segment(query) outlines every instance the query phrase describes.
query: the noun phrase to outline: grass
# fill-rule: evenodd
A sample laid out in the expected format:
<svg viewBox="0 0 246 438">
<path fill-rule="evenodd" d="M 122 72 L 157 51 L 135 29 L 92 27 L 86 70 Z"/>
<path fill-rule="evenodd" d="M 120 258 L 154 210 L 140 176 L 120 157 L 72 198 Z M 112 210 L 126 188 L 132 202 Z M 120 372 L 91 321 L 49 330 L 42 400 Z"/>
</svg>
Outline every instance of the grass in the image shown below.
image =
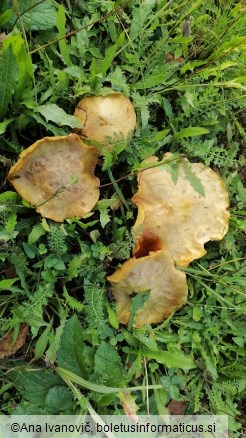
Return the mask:
<svg viewBox="0 0 246 438">
<path fill-rule="evenodd" d="M 138 413 L 167 414 L 170 401 L 175 400 L 185 407 L 185 414 L 228 414 L 230 436 L 237 437 L 243 434 L 245 423 L 245 214 L 245 108 L 246 18 L 244 1 L 123 1 L 56 1 L 3 0 L 0 7 L 0 164 L 0 328 L 2 343 L 8 333 L 23 346 L 2 358 L 0 367 L 1 389 L 1 413 L 78 414 L 93 409 L 99 414 L 124 414 L 119 388 L 128 388 Z M 130 200 L 137 189 L 136 174 L 143 159 L 154 154 L 160 157 L 168 150 L 191 161 L 202 161 L 220 174 L 229 192 L 231 217 L 229 231 L 221 242 L 206 243 L 207 254 L 184 269 L 188 277 L 189 295 L 187 304 L 161 324 L 135 329 L 119 324 L 106 278 L 118 265 L 130 257 L 133 243 L 131 232 L 136 216 L 136 209 Z M 127 144 L 120 143 L 113 153 L 106 152 L 102 164 L 96 171 L 101 183 L 100 200 L 91 214 L 86 218 L 65 220 L 61 225 L 39 216 L 36 211 L 18 196 L 6 178 L 11 165 L 16 161 L 20 152 L 42 137 L 69 134 L 76 123 L 72 117 L 78 99 L 88 94 L 100 94 L 105 86 L 130 96 L 137 113 L 137 127 L 133 137 Z M 114 198 L 121 199 L 121 206 L 117 211 L 110 208 Z"/>
</svg>

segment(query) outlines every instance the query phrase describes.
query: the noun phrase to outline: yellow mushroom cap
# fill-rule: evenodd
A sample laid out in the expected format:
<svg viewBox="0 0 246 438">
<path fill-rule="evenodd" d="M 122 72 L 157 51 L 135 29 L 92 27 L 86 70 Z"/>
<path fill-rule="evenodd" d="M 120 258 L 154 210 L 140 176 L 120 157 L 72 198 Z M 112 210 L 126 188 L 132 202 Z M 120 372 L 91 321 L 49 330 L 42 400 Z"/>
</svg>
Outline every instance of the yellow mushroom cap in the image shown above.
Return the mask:
<svg viewBox="0 0 246 438">
<path fill-rule="evenodd" d="M 77 134 L 71 134 L 67 136 L 46 137 L 38 141 L 22 152 L 17 163 L 11 168 L 9 173 L 8 178 L 22 198 L 35 207 L 37 211 L 43 216 L 54 220 L 60 222 L 67 218 L 76 216 L 81 217 L 90 212 L 98 200 L 99 196 L 99 180 L 94 174 L 94 170 L 97 162 L 98 156 L 96 149 L 85 145 Z"/>
<path fill-rule="evenodd" d="M 174 263 L 168 251 L 162 249 L 161 251 L 151 252 L 148 256 L 136 259 L 132 258 L 127 261 L 107 279 L 111 284 L 111 290 L 118 306 L 118 318 L 121 323 L 127 324 L 130 316 L 131 296 L 134 293 L 149 291 L 149 297 L 142 307 L 137 312 L 134 319 L 134 327 L 139 328 L 147 324 L 154 324 L 160 322 L 186 303 L 188 290 L 185 273 L 175 268 Z"/>
<path fill-rule="evenodd" d="M 130 100 L 126 96 L 121 93 L 112 93 L 105 96 L 88 96 L 78 102 L 74 115 L 83 126 L 81 134 L 91 140 L 93 140 L 107 147 L 107 149 L 112 150 L 114 142 L 120 139 L 127 140 L 136 126 L 136 116 L 134 108 Z"/>
<path fill-rule="evenodd" d="M 180 163 L 178 169 L 178 181 L 174 183 L 170 172 L 164 168 L 154 167 L 138 172 L 138 192 L 133 196 L 133 201 L 138 207 L 138 216 L 133 231 L 136 243 L 133 253 L 135 257 L 141 257 L 147 255 L 150 251 L 164 249 L 168 250 L 177 265 L 186 266 L 193 260 L 202 257 L 206 252 L 203 245 L 210 240 L 221 240 L 228 230 L 229 214 L 229 197 L 222 180 L 216 172 L 201 163 L 190 163 L 190 169 L 200 180 L 204 188 L 205 193 L 204 197 L 197 193 L 187 179 L 183 165 Z M 144 163 L 152 165 L 158 162 L 158 157 L 149 157 Z M 172 154 L 166 153 L 163 158 L 169 158 Z"/>
</svg>

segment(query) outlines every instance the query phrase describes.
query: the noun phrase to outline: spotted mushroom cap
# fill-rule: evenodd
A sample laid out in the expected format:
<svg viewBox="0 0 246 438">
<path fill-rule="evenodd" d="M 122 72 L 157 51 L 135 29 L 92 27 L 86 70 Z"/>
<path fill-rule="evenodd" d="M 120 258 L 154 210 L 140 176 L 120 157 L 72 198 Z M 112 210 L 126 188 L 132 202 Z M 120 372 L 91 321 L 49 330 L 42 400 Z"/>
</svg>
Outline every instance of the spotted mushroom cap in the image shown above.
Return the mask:
<svg viewBox="0 0 246 438">
<path fill-rule="evenodd" d="M 22 198 L 35 207 L 37 211 L 43 216 L 54 220 L 61 223 L 65 218 L 82 217 L 89 212 L 95 205 L 99 197 L 99 180 L 94 174 L 94 170 L 97 162 L 98 156 L 96 149 L 85 145 L 77 134 L 71 134 L 67 136 L 46 137 L 38 141 L 22 152 L 16 164 L 11 167 L 8 178 Z"/>
</svg>

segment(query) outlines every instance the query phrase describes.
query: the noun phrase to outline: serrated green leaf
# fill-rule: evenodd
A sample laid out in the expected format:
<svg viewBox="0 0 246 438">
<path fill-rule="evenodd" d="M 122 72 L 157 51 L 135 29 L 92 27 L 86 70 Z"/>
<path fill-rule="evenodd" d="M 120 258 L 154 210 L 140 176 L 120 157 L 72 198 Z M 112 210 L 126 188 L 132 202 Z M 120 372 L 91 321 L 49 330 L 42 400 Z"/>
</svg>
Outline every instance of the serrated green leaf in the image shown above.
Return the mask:
<svg viewBox="0 0 246 438">
<path fill-rule="evenodd" d="M 40 336 L 36 343 L 34 353 L 34 355 L 36 359 L 40 359 L 43 355 L 45 351 L 48 344 L 50 332 L 51 330 L 51 325 L 48 325 Z"/>
<path fill-rule="evenodd" d="M 14 384 L 17 390 L 25 399 L 29 401 L 33 404 L 37 406 L 44 406 L 46 397 L 49 390 L 53 387 L 58 385 L 62 385 L 62 381 L 58 375 L 53 373 L 49 370 L 44 370 L 30 369 L 24 370 L 19 369 L 12 371 L 9 374 L 11 380 Z"/>
<path fill-rule="evenodd" d="M 17 221 L 17 214 L 15 213 L 11 213 L 5 225 L 5 228 L 7 232 L 11 234 L 13 231 L 16 225 Z"/>
<path fill-rule="evenodd" d="M 155 359 L 158 363 L 162 363 L 163 364 L 169 368 L 179 368 L 185 370 L 196 368 L 196 366 L 193 361 L 193 359 L 189 356 L 185 356 L 182 352 L 177 350 L 173 351 L 153 351 L 147 350 L 149 351 L 142 351 L 142 354 L 146 357 L 150 359 Z"/>
<path fill-rule="evenodd" d="M 73 128 L 77 127 L 80 128 L 82 127 L 76 117 L 67 114 L 63 109 L 59 107 L 55 104 L 46 104 L 37 107 L 37 111 L 45 118 L 47 122 L 51 121 L 59 125 L 60 126 L 70 126 L 68 127 Z"/>
<path fill-rule="evenodd" d="M 79 321 L 76 315 L 74 315 L 67 321 L 61 336 L 61 340 L 60 347 L 57 354 L 57 362 L 59 366 L 65 369 L 74 373 L 79 376 L 83 377 L 87 377 L 87 373 L 85 357 L 85 347 L 83 343 L 82 329 Z"/>
<path fill-rule="evenodd" d="M 19 13 L 21 14 L 21 19 L 23 24 L 26 31 L 35 30 L 35 31 L 42 30 L 47 30 L 51 29 L 55 26 L 56 20 L 56 9 L 52 5 L 52 4 L 49 0 L 45 0 L 42 2 L 33 2 L 33 0 L 21 0 L 21 2 L 18 2 Z M 9 20 L 12 25 L 17 18 L 17 17 L 14 13 L 13 15 L 13 19 Z"/>
<path fill-rule="evenodd" d="M 100 209 L 99 207 L 100 215 L 100 222 L 103 229 L 108 223 L 109 223 L 111 219 L 109 214 L 109 210 L 106 206 L 105 208 L 101 207 Z"/>
<path fill-rule="evenodd" d="M 201 182 L 200 180 L 191 169 L 191 168 L 187 161 L 186 160 L 182 160 L 182 164 L 184 168 L 186 176 L 188 180 L 192 186 L 195 191 L 202 196 L 205 197 L 205 192 L 204 187 Z"/>
<path fill-rule="evenodd" d="M 184 138 L 199 136 L 200 135 L 209 133 L 210 132 L 206 129 L 202 127 L 193 127 L 189 126 L 191 127 L 184 128 L 174 135 L 174 139 L 176 140 Z"/>
<path fill-rule="evenodd" d="M 84 254 L 79 254 L 79 255 L 72 256 L 74 257 L 70 260 L 69 265 L 67 271 L 67 280 L 69 281 L 74 278 L 78 277 L 78 270 L 87 256 Z"/>
<path fill-rule="evenodd" d="M 162 99 L 162 105 L 166 115 L 167 115 L 168 119 L 171 120 L 175 117 L 174 116 L 171 104 L 168 99 L 167 100 L 164 96 Z"/>
<path fill-rule="evenodd" d="M 13 93 L 14 93 L 15 86 L 17 79 L 18 65 L 16 64 L 16 60 L 11 48 L 8 48 L 3 51 L 3 55 L 0 61 L 0 119 L 4 116 L 8 109 L 8 107 L 11 102 Z"/>
<path fill-rule="evenodd" d="M 110 344 L 104 341 L 103 340 L 96 352 L 95 357 L 95 366 L 94 371 L 97 378 L 103 379 L 103 383 L 106 384 L 122 386 L 124 380 L 123 377 L 123 368 L 120 357 L 116 349 Z"/>
<path fill-rule="evenodd" d="M 144 2 L 140 2 L 140 6 L 133 10 L 133 17 L 131 21 L 131 26 L 129 32 L 129 36 L 132 41 L 139 33 L 141 36 L 141 32 L 143 32 L 143 29 L 146 22 L 151 13 L 155 3 L 154 1 L 146 1 Z"/>
<path fill-rule="evenodd" d="M 35 113 L 28 112 L 27 114 L 36 120 L 37 123 L 40 124 L 46 128 L 47 132 L 50 132 L 55 135 L 58 136 L 66 135 L 67 134 L 66 131 L 61 128 L 59 128 L 54 125 L 46 123 L 43 118 L 39 114 Z"/>
<path fill-rule="evenodd" d="M 67 409 L 71 409 L 73 402 L 72 394 L 68 387 L 61 386 L 55 386 L 51 388 L 50 388 L 45 399 L 45 406 L 50 414 L 54 414 L 60 411 L 66 410 Z"/>
<path fill-rule="evenodd" d="M 130 88 L 126 81 L 126 79 L 122 70 L 118 65 L 113 72 L 108 74 L 106 78 L 106 80 L 111 82 L 113 89 L 117 91 L 121 91 L 127 96 L 131 95 L 130 94 Z"/>
</svg>

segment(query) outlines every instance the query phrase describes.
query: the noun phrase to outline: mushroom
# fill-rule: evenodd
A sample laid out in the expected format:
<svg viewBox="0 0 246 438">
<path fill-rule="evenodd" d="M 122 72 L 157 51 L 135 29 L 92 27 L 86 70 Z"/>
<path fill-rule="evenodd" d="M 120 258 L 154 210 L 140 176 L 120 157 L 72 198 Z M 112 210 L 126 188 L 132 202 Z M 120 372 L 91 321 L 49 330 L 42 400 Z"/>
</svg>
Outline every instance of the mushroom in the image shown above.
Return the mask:
<svg viewBox="0 0 246 438">
<path fill-rule="evenodd" d="M 192 260 L 202 257 L 206 252 L 203 245 L 210 240 L 221 240 L 228 230 L 229 214 L 229 199 L 227 191 L 219 175 L 214 171 L 201 163 L 189 163 L 191 170 L 201 182 L 204 188 L 205 197 L 196 192 L 188 180 L 182 162 L 178 165 L 178 181 L 174 183 L 170 172 L 164 167 L 158 167 L 158 157 L 149 157 L 144 164 L 153 166 L 138 173 L 138 192 L 132 197 L 133 201 L 138 207 L 138 214 L 136 222 L 133 228 L 133 234 L 136 242 L 133 254 L 136 258 L 148 255 L 150 251 L 165 249 L 169 251 L 176 264 L 180 266 L 187 266 Z M 165 153 L 163 159 L 171 157 L 171 153 Z"/>
<path fill-rule="evenodd" d="M 136 116 L 134 108 L 131 102 L 124 94 L 116 92 L 115 93 L 111 93 L 104 96 L 88 96 L 78 102 L 74 115 L 83 126 L 82 130 L 80 132 L 81 135 L 89 139 L 99 143 L 99 154 L 102 155 L 103 147 L 111 151 L 115 142 L 123 139 L 127 140 L 136 126 Z"/>
<path fill-rule="evenodd" d="M 185 273 L 176 269 L 169 252 L 165 250 L 150 252 L 149 256 L 138 258 L 132 258 L 127 261 L 107 279 L 111 284 L 111 290 L 118 306 L 118 318 L 121 323 L 127 324 L 130 316 L 131 296 L 134 293 L 139 293 L 145 291 L 149 291 L 149 297 L 142 307 L 135 314 L 133 327 L 140 328 L 146 324 L 154 324 L 159 322 L 171 315 L 174 311 L 182 306 L 186 303 L 188 290 L 187 286 Z"/>
<path fill-rule="evenodd" d="M 98 156 L 96 149 L 88 146 L 82 142 L 78 135 L 74 134 L 67 135 L 69 136 L 46 137 L 38 141 L 22 152 L 17 163 L 11 167 L 8 178 L 20 195 L 29 203 L 35 207 L 37 211 L 43 216 L 61 223 L 64 219 L 76 216 L 81 217 L 90 212 L 97 202 L 99 197 L 99 180 L 94 174 L 94 170 L 97 162 Z"/>
</svg>

